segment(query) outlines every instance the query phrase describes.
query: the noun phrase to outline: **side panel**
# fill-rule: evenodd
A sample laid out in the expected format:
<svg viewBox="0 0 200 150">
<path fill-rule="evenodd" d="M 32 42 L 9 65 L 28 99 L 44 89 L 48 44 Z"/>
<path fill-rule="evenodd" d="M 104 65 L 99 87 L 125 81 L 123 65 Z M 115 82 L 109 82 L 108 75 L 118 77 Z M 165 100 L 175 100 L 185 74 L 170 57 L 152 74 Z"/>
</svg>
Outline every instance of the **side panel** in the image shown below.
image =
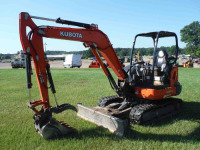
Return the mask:
<svg viewBox="0 0 200 150">
<path fill-rule="evenodd" d="M 166 89 L 157 90 L 155 89 L 150 89 L 137 87 L 136 86 L 135 91 L 136 96 L 142 98 L 152 100 L 159 100 L 171 97 L 172 96 L 176 95 L 176 88 L 174 87 L 170 87 Z"/>
<path fill-rule="evenodd" d="M 171 96 L 175 96 L 176 94 L 176 87 L 174 87 L 174 83 L 178 81 L 178 67 L 176 66 L 172 68 L 170 75 L 170 87 L 169 87 L 165 89 L 155 90 L 157 89 L 151 89 L 136 87 L 135 89 L 135 93 L 137 97 L 143 98 L 151 100 L 159 100 L 171 97 Z"/>
<path fill-rule="evenodd" d="M 79 55 L 73 55 L 73 66 L 75 66 L 76 67 L 81 66 L 81 56 Z"/>
<path fill-rule="evenodd" d="M 73 57 L 72 59 L 73 56 L 71 55 L 67 55 L 65 58 L 65 63 L 68 64 L 72 64 Z"/>
<path fill-rule="evenodd" d="M 170 76 L 170 87 L 173 87 L 176 81 L 177 83 L 178 79 L 178 67 L 176 66 L 172 68 Z"/>
</svg>

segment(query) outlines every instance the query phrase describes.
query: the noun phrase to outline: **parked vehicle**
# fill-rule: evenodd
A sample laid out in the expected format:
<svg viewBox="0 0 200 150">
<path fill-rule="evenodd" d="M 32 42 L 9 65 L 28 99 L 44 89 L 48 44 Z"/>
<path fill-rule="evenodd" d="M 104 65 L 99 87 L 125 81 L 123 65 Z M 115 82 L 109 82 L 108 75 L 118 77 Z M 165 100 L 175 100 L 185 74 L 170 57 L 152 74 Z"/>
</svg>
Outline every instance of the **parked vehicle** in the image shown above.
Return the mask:
<svg viewBox="0 0 200 150">
<path fill-rule="evenodd" d="M 181 60 L 186 60 L 188 58 L 182 57 Z"/>
<path fill-rule="evenodd" d="M 98 61 L 97 60 L 93 60 L 89 66 L 89 68 L 100 68 L 100 65 Z"/>
<path fill-rule="evenodd" d="M 15 54 L 13 61 L 11 63 L 12 68 L 25 68 L 25 55 L 22 50 L 20 51 L 18 51 L 16 56 Z"/>
<path fill-rule="evenodd" d="M 77 54 L 78 55 L 74 54 L 68 54 L 70 55 L 66 55 L 64 63 L 64 68 L 71 68 L 76 67 L 80 68 L 82 66 L 81 55 Z"/>
<path fill-rule="evenodd" d="M 194 64 L 195 63 L 198 63 L 200 60 L 199 58 L 195 58 L 197 59 L 193 59 Z"/>
<path fill-rule="evenodd" d="M 12 68 L 25 68 L 25 61 L 21 61 L 17 60 L 12 62 L 11 63 Z"/>
</svg>

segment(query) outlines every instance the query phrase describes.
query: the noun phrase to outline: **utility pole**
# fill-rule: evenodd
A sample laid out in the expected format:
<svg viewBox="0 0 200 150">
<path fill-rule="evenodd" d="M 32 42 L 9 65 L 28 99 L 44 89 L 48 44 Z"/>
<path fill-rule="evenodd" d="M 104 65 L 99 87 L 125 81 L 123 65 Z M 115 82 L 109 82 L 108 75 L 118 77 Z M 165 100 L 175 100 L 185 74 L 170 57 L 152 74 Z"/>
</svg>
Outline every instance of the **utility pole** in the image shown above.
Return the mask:
<svg viewBox="0 0 200 150">
<path fill-rule="evenodd" d="M 46 41 L 44 45 L 45 47 L 45 54 L 46 52 L 46 44 L 47 46 Z"/>
</svg>

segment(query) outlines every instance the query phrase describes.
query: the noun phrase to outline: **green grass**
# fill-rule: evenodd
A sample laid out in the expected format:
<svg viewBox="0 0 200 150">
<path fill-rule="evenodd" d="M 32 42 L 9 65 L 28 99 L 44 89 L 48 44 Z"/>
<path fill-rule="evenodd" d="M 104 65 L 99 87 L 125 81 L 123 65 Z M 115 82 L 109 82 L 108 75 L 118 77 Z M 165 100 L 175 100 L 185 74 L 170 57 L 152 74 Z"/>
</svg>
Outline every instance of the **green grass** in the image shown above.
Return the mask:
<svg viewBox="0 0 200 150">
<path fill-rule="evenodd" d="M 130 149 L 193 149 L 200 149 L 200 128 L 199 124 L 200 114 L 200 69 L 191 69 L 179 68 L 179 80 L 183 86 L 183 90 L 179 98 L 182 98 L 184 102 L 183 107 L 183 111 L 177 115 L 171 118 L 167 118 L 145 126 L 131 125 L 130 129 L 125 137 L 120 137 L 116 136 L 104 129 L 77 117 L 75 112 L 69 110 L 54 116 L 57 120 L 61 120 L 65 121 L 77 129 L 79 133 L 71 137 L 47 141 L 44 140 L 40 135 L 36 133 L 33 126 L 34 120 L 32 119 L 33 111 L 27 108 L 28 98 L 28 91 L 26 88 L 26 77 L 24 69 L 10 69 L 0 70 L 0 149 L 71 149 L 100 149 L 104 150 L 111 149 L 119 149 L 123 150 Z M 99 98 L 115 94 L 111 88 L 106 77 L 101 69 L 52 69 L 52 73 L 57 93 L 56 94 L 59 104 L 68 103 L 75 105 L 78 103 L 82 103 L 87 106 L 95 106 Z M 40 97 L 35 77 L 33 76 L 32 100 L 36 100 L 40 99 Z M 50 94 L 51 104 L 55 105 L 52 94 Z"/>
</svg>

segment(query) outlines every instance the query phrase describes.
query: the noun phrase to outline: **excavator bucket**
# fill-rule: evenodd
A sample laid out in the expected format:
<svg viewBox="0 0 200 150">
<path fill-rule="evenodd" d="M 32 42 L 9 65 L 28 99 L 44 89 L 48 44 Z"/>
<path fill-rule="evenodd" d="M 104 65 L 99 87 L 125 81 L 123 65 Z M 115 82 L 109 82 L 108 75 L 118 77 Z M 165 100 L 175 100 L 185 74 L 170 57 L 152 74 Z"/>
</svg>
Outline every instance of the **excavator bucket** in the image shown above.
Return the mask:
<svg viewBox="0 0 200 150">
<path fill-rule="evenodd" d="M 77 130 L 69 125 L 63 121 L 58 121 L 54 118 L 52 117 L 52 113 L 60 113 L 68 109 L 70 109 L 77 112 L 77 109 L 73 106 L 69 104 L 63 104 L 61 105 L 56 107 L 52 107 L 47 109 L 39 115 L 34 115 L 33 117 L 35 121 L 34 125 L 36 132 L 38 132 L 43 138 L 47 140 L 52 139 L 58 138 L 66 136 L 68 136 L 73 133 L 77 132 Z"/>
<path fill-rule="evenodd" d="M 96 124 L 96 125 L 101 126 L 108 129 L 110 132 L 114 133 L 119 136 L 123 136 L 125 133 L 129 125 L 128 120 L 123 120 L 105 113 L 104 113 L 98 110 L 102 109 L 101 108 L 97 106 L 98 107 L 87 107 L 80 104 L 77 104 L 78 108 L 78 112 L 77 115 L 82 118 L 86 120 Z"/>
<path fill-rule="evenodd" d="M 75 132 L 77 132 L 76 129 L 70 126 L 66 123 L 62 121 L 58 121 L 54 118 L 51 118 L 48 122 L 48 123 L 44 125 L 41 128 L 39 124 L 35 123 L 35 127 L 36 131 L 37 132 L 45 139 L 47 140 L 51 139 L 58 138 L 62 137 L 67 136 Z"/>
</svg>

